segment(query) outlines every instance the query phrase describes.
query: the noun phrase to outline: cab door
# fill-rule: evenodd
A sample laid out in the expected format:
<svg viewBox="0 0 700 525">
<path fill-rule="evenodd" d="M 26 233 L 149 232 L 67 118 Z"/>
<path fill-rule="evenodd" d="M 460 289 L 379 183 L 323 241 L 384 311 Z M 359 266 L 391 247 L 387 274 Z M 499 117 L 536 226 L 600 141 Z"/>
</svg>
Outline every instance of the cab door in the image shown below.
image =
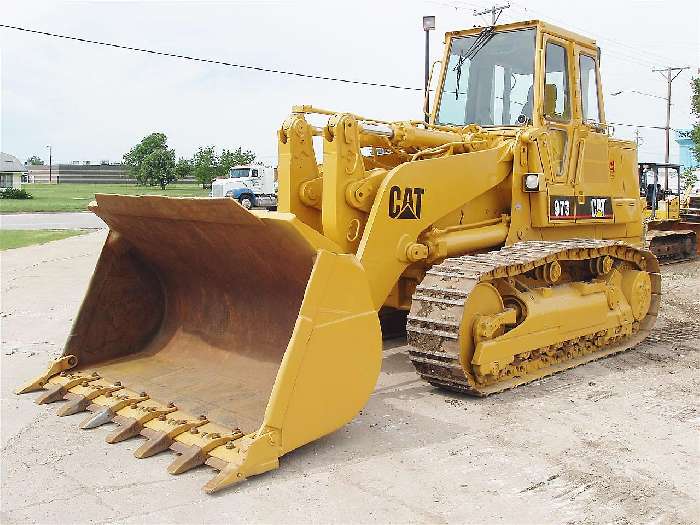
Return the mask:
<svg viewBox="0 0 700 525">
<path fill-rule="evenodd" d="M 615 160 L 610 158 L 609 139 L 604 120 L 597 52 L 590 49 L 574 46 L 574 59 L 576 72 L 574 117 L 575 123 L 574 142 L 575 160 L 572 164 L 571 178 L 577 197 L 577 222 L 588 223 L 606 222 L 613 219 L 613 205 L 611 192 L 613 185 L 612 178 L 616 172 Z"/>
<path fill-rule="evenodd" d="M 572 83 L 573 79 L 571 61 L 573 56 L 571 43 L 561 38 L 544 33 L 543 38 L 543 74 L 540 78 L 540 103 L 539 113 L 542 117 L 542 123 L 547 131 L 543 149 L 549 164 L 547 172 L 549 209 L 548 214 L 549 223 L 576 222 L 576 196 L 568 179 L 570 171 L 574 125 L 572 110 Z"/>
</svg>

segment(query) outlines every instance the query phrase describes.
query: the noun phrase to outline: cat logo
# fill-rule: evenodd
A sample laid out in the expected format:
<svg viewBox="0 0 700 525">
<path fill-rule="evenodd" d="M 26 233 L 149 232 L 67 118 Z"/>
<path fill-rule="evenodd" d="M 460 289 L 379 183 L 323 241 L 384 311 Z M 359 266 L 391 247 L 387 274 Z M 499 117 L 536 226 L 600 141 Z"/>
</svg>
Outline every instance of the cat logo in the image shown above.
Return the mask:
<svg viewBox="0 0 700 525">
<path fill-rule="evenodd" d="M 422 206 L 422 197 L 425 192 L 424 188 L 420 188 L 416 187 L 412 188 L 408 187 L 402 191 L 400 187 L 396 186 L 391 186 L 389 193 L 389 217 L 396 219 L 420 219 Z"/>
</svg>

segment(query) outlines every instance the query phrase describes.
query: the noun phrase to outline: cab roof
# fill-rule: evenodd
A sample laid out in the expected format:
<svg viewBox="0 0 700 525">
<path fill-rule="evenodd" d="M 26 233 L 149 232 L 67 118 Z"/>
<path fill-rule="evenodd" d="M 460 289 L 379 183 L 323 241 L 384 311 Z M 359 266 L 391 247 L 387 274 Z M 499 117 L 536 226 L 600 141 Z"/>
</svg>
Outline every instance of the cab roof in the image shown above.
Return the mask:
<svg viewBox="0 0 700 525">
<path fill-rule="evenodd" d="M 498 25 L 494 27 L 496 32 L 529 28 L 538 28 L 542 31 L 548 33 L 573 41 L 585 47 L 596 48 L 597 45 L 595 40 L 540 20 L 530 20 Z M 468 36 L 467 35 L 477 34 L 485 28 L 483 27 L 474 27 L 470 29 L 448 32 L 444 35 L 447 37 Z"/>
</svg>

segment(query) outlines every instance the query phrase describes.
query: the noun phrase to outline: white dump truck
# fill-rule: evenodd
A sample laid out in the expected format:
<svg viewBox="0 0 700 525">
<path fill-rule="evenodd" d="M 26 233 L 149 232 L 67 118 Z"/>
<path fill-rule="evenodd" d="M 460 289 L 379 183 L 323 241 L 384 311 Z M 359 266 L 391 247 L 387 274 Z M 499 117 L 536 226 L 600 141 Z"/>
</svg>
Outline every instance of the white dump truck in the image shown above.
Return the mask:
<svg viewBox="0 0 700 525">
<path fill-rule="evenodd" d="M 261 208 L 276 209 L 277 203 L 277 184 L 274 168 L 257 165 L 238 165 L 230 168 L 227 178 L 218 178 L 213 181 L 210 196 L 215 197 L 229 197 L 235 199 L 246 209 Z"/>
</svg>

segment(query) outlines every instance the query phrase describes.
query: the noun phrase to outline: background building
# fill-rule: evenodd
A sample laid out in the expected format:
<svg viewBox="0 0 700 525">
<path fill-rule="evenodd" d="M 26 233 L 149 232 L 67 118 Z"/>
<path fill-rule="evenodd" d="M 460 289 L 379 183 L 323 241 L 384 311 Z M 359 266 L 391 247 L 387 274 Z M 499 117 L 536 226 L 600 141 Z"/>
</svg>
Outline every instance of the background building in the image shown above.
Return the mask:
<svg viewBox="0 0 700 525">
<path fill-rule="evenodd" d="M 679 146 L 679 163 L 683 169 L 689 168 L 694 169 L 700 167 L 700 165 L 697 161 L 693 153 L 692 148 L 693 144 L 690 135 L 691 130 L 686 129 L 676 131 L 676 139 L 675 139 Z"/>
<path fill-rule="evenodd" d="M 27 174 L 27 169 L 18 158 L 15 157 L 6 153 L 0 153 L 0 188 L 21 188 L 23 175 Z"/>
</svg>

